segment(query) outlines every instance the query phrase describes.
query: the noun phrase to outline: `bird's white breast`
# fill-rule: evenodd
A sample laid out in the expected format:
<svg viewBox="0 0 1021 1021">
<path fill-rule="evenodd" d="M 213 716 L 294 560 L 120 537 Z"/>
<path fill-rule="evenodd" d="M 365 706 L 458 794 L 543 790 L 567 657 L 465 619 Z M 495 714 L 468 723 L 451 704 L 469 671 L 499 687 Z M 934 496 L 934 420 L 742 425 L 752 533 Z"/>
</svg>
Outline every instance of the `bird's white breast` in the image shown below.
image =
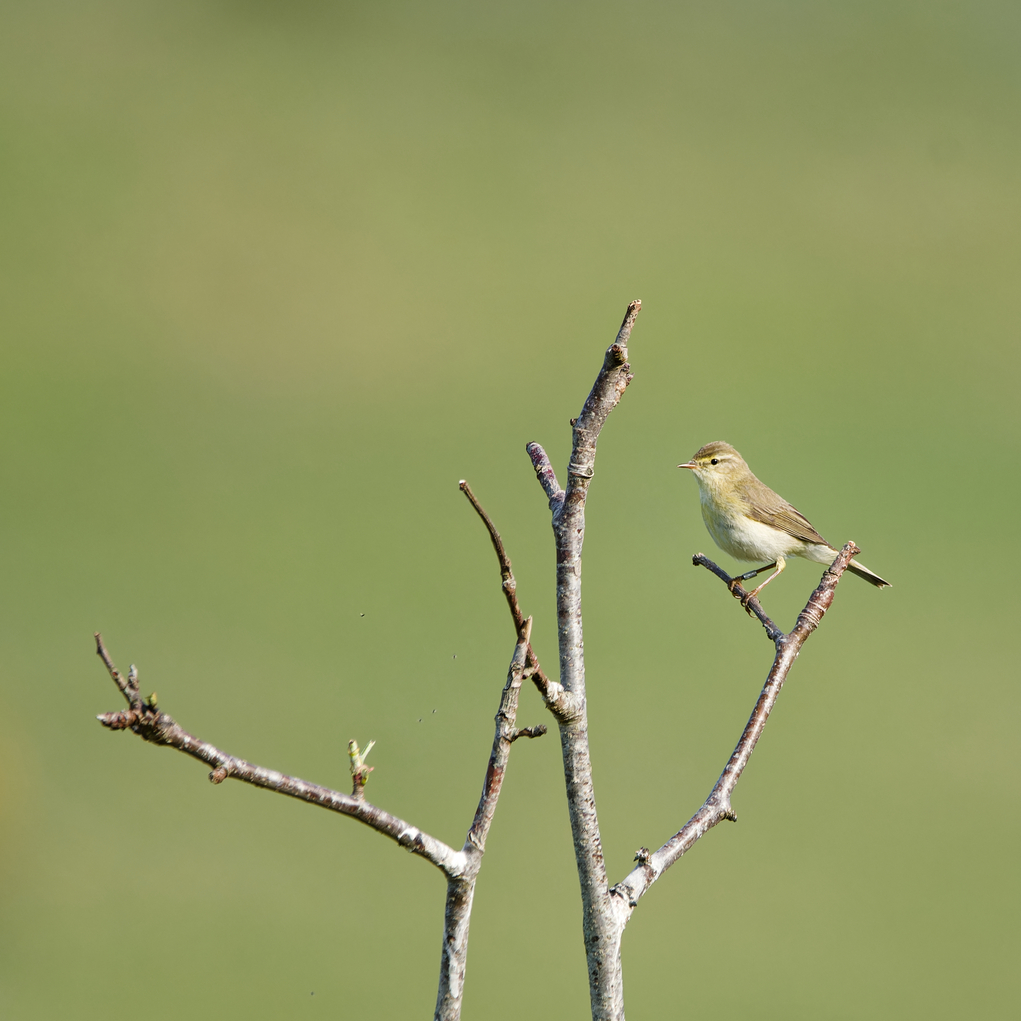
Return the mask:
<svg viewBox="0 0 1021 1021">
<path fill-rule="evenodd" d="M 716 544 L 727 553 L 736 559 L 744 561 L 774 561 L 778 558 L 797 554 L 806 546 L 804 542 L 779 529 L 752 519 L 738 510 L 728 515 L 718 514 L 711 500 L 707 500 L 703 494 L 701 505 L 704 522 Z"/>
</svg>

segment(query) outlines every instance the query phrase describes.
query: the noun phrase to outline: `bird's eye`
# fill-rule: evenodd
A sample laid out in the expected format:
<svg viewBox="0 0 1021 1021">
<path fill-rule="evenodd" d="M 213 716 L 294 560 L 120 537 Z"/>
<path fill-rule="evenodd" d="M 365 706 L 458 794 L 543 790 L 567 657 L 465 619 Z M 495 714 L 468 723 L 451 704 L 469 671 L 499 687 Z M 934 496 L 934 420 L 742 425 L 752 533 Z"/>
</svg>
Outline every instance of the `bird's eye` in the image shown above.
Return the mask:
<svg viewBox="0 0 1021 1021">
<path fill-rule="evenodd" d="M 709 461 L 711 465 L 716 465 L 720 462 L 718 458 L 713 458 Z"/>
</svg>

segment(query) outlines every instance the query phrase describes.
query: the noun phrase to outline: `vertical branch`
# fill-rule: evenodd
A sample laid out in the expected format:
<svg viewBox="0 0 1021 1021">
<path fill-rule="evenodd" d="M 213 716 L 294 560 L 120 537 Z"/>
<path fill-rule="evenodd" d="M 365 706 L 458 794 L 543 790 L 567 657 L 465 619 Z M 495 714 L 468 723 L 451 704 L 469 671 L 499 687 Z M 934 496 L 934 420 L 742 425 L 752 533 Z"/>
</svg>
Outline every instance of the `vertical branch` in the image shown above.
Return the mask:
<svg viewBox="0 0 1021 1021">
<path fill-rule="evenodd" d="M 586 497 L 594 472 L 597 441 L 603 425 L 631 381 L 628 362 L 627 342 L 642 303 L 631 302 L 614 343 L 608 348 L 600 372 L 578 418 L 573 421 L 573 443 L 566 491 L 561 491 L 544 450 L 536 443 L 527 445 L 538 479 L 550 501 L 557 559 L 557 608 L 561 682 L 569 699 L 569 710 L 558 716 L 570 816 L 583 903 L 583 922 L 593 1020 L 623 1018 L 623 1001 L 620 964 L 620 921 L 609 894 L 596 808 L 587 727 L 584 651 L 581 600 L 581 557 L 584 541 Z"/>
<path fill-rule="evenodd" d="M 496 729 L 490 758 L 478 807 L 466 839 L 465 850 L 474 849 L 483 854 L 503 781 L 512 743 L 521 734 L 515 727 L 520 689 L 525 670 L 533 618 L 529 617 L 525 621 L 517 643 L 498 711 L 495 718 Z M 530 736 L 539 736 L 547 730 L 542 726 L 540 732 Z"/>
<path fill-rule="evenodd" d="M 459 1021 L 466 971 L 470 918 L 476 881 L 480 870 L 487 837 L 495 812 L 509 759 L 511 745 L 520 736 L 540 736 L 547 731 L 543 725 L 520 732 L 515 726 L 520 687 L 526 671 L 532 620 L 528 617 L 522 625 L 495 720 L 495 735 L 479 803 L 462 851 L 467 863 L 462 875 L 448 876 L 439 982 L 434 1021 Z"/>
<path fill-rule="evenodd" d="M 579 416 L 574 422 L 572 454 L 568 469 L 568 483 L 563 502 L 555 516 L 554 523 L 558 557 L 557 586 L 558 624 L 561 636 L 560 647 L 561 682 L 567 690 L 584 695 L 585 682 L 581 603 L 581 554 L 584 542 L 585 510 L 588 489 L 594 475 L 597 440 L 606 419 L 633 378 L 629 371 L 627 343 L 642 303 L 635 300 L 629 306 L 615 342 L 607 350 L 602 367 Z"/>
<path fill-rule="evenodd" d="M 466 971 L 470 920 L 477 875 L 477 871 L 469 877 L 448 881 L 445 906 L 443 942 L 441 957 L 439 983 L 434 1021 L 456 1021 L 460 1018 Z"/>
</svg>

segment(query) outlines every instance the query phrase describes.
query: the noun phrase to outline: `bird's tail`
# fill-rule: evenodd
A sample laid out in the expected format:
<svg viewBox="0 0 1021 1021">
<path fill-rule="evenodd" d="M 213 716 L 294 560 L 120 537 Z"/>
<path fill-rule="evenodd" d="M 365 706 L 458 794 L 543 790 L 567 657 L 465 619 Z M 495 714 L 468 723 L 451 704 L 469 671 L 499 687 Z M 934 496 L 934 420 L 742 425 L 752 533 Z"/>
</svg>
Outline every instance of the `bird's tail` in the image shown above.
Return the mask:
<svg viewBox="0 0 1021 1021">
<path fill-rule="evenodd" d="M 847 567 L 850 572 L 879 588 L 886 587 L 891 587 L 891 583 L 888 582 L 856 561 L 852 559 Z"/>
</svg>

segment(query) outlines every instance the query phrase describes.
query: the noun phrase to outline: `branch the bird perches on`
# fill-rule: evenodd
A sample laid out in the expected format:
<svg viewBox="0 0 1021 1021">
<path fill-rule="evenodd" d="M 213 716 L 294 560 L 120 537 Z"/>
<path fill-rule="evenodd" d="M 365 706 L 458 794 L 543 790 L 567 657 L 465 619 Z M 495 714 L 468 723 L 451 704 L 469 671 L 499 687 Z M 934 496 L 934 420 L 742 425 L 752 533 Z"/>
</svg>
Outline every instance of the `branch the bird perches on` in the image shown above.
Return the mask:
<svg viewBox="0 0 1021 1021">
<path fill-rule="evenodd" d="M 155 694 L 143 699 L 134 666 L 126 677 L 117 670 L 98 632 L 95 648 L 127 703 L 127 709 L 97 717 L 109 729 L 131 731 L 150 743 L 172 747 L 209 765 L 213 784 L 233 778 L 354 817 L 436 866 L 448 879 L 436 1020 L 455 1021 L 460 1017 L 474 889 L 509 758 L 510 747 L 518 738 L 542 736 L 546 726 L 516 728 L 519 689 L 530 678 L 560 728 L 566 790 L 583 905 L 583 935 L 588 967 L 592 1016 L 595 1021 L 624 1021 L 620 939 L 635 907 L 651 887 L 697 840 L 724 819 L 737 820 L 730 800 L 798 653 L 832 603 L 836 586 L 859 548 L 848 542 L 824 573 L 789 634 L 782 631 L 741 584 L 700 553 L 692 561 L 716 575 L 761 624 L 774 646 L 773 664 L 743 732 L 720 777 L 700 809 L 655 852 L 640 847 L 630 874 L 612 887 L 608 883 L 597 814 L 589 748 L 581 599 L 581 556 L 585 533 L 585 504 L 594 473 L 597 440 L 605 422 L 633 379 L 628 360 L 628 341 L 642 303 L 632 301 L 578 418 L 571 420 L 573 444 L 564 490 L 542 446 L 530 442 L 526 448 L 549 505 L 556 549 L 559 680 L 548 677 L 531 645 L 532 618 L 523 616 L 509 556 L 499 532 L 466 481 L 458 485 L 486 527 L 500 566 L 501 584 L 515 630 L 515 646 L 495 721 L 495 733 L 480 800 L 463 847 L 458 850 L 365 800 L 365 787 L 373 768 L 364 762 L 372 742 L 362 751 L 354 740 L 349 745 L 353 793 L 347 794 L 249 763 L 191 735 L 158 706 Z"/>
</svg>

